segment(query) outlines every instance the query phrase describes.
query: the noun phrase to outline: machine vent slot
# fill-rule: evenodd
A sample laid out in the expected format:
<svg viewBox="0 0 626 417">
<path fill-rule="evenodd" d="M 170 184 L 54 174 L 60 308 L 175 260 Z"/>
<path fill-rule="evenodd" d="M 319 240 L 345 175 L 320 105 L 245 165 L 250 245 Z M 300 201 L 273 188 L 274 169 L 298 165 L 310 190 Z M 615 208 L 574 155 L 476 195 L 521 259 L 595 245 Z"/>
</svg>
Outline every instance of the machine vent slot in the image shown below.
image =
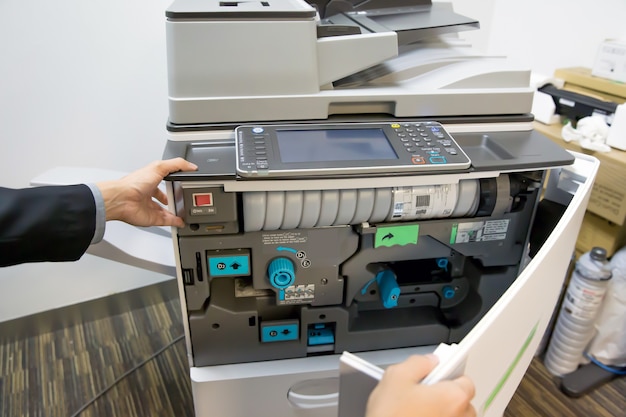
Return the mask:
<svg viewBox="0 0 626 417">
<path fill-rule="evenodd" d="M 196 262 L 196 270 L 198 278 L 198 281 L 202 282 L 203 280 L 202 262 L 201 258 L 201 254 L 200 252 L 196 252 L 195 254 Z"/>
<path fill-rule="evenodd" d="M 194 276 L 193 269 L 187 268 L 186 268 L 182 270 L 182 275 L 184 284 L 187 285 L 193 285 L 194 283 Z"/>
</svg>

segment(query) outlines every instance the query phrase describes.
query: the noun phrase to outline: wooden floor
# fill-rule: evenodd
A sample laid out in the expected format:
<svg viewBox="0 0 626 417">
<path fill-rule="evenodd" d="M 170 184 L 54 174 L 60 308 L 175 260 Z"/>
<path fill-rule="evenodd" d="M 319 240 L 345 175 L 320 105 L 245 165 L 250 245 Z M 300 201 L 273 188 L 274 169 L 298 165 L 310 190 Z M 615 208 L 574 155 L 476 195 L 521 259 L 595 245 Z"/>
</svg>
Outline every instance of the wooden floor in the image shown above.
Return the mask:
<svg viewBox="0 0 626 417">
<path fill-rule="evenodd" d="M 535 358 L 505 412 L 503 417 L 622 417 L 626 416 L 626 378 L 615 379 L 590 393 L 579 398 L 571 398 L 562 393 L 559 388 L 559 378 L 554 377 L 545 369 L 541 360 Z"/>
<path fill-rule="evenodd" d="M 193 417 L 193 409 L 186 354 L 178 299 L 157 302 L 119 314 L 68 326 L 34 335 L 0 334 L 0 416 L 5 417 L 150 417 Z M 550 376 L 539 360 L 535 359 L 505 414 L 506 417 L 611 417 L 626 416 L 626 378 L 617 379 L 588 395 L 578 399 L 571 399 L 559 391 L 556 379 Z M 125 376 L 124 374 L 146 360 L 145 365 Z M 109 391 L 102 391 L 119 379 Z M 163 349 L 153 360 L 149 357 Z M 103 394 L 90 404 L 90 399 Z"/>
</svg>

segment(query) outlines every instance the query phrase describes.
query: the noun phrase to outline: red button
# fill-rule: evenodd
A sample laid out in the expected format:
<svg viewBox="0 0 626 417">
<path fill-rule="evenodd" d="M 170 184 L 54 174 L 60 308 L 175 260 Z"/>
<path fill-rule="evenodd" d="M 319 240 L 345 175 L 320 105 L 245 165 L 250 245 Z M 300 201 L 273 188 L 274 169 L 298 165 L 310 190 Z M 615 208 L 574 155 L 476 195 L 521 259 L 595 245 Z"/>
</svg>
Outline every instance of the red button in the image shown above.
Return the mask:
<svg viewBox="0 0 626 417">
<path fill-rule="evenodd" d="M 193 194 L 194 205 L 197 206 L 211 206 L 213 205 L 212 198 L 212 193 L 208 193 L 204 194 Z"/>
</svg>

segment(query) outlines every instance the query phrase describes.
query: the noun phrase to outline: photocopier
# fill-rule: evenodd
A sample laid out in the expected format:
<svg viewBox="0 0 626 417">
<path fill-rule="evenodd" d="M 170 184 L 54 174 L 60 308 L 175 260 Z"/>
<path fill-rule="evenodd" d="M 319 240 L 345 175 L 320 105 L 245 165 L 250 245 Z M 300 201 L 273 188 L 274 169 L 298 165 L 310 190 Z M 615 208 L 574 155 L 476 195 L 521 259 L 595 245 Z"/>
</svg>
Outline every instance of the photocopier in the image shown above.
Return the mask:
<svg viewBox="0 0 626 417">
<path fill-rule="evenodd" d="M 478 21 L 454 13 L 449 4 L 418 0 L 177 0 L 165 11 L 169 102 L 168 138 L 163 158 L 183 157 L 199 166 L 196 172 L 178 172 L 166 177 L 170 208 L 185 220 L 186 225 L 172 233 L 196 417 L 338 416 L 340 401 L 357 411 L 342 411 L 340 417 L 362 413 L 365 398 L 344 399 L 340 390 L 339 356 L 348 351 L 382 368 L 412 355 L 429 353 L 442 344 L 453 347 L 450 359 L 442 358 L 440 366 L 456 362 L 477 384 L 474 404 L 480 415 L 501 416 L 537 349 L 557 302 L 598 164 L 594 158 L 568 152 L 532 130 L 530 71 L 513 65 L 505 58 L 477 54 L 456 32 L 478 28 Z"/>
</svg>

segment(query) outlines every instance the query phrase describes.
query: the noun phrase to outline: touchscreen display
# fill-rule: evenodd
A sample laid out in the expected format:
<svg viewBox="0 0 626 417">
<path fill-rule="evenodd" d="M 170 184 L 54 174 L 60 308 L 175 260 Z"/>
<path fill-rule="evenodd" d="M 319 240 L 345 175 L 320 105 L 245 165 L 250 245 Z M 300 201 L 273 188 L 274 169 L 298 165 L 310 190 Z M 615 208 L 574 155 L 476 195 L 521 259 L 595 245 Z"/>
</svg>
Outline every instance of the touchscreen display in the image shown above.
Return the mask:
<svg viewBox="0 0 626 417">
<path fill-rule="evenodd" d="M 312 162 L 339 161 L 381 160 L 398 159 L 397 155 L 388 140 L 382 129 L 377 128 L 357 129 L 288 130 L 277 130 L 276 132 L 281 161 L 285 163 Z"/>
</svg>

